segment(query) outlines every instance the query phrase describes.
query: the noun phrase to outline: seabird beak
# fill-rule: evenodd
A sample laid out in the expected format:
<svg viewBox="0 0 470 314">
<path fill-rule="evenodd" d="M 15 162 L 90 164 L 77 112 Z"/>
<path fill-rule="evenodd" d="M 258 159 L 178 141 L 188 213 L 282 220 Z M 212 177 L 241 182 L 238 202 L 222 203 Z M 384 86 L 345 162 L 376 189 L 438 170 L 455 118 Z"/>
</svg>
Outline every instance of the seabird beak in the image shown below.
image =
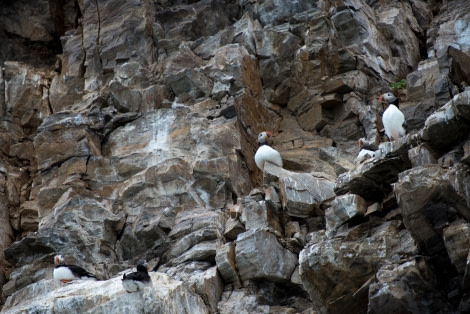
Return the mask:
<svg viewBox="0 0 470 314">
<path fill-rule="evenodd" d="M 379 98 L 379 100 L 378 98 L 379 103 L 383 103 L 383 99 L 382 101 L 384 95 L 382 94 Z"/>
<path fill-rule="evenodd" d="M 268 137 L 272 137 L 273 136 L 272 132 L 268 131 L 264 131 L 270 136 Z"/>
</svg>

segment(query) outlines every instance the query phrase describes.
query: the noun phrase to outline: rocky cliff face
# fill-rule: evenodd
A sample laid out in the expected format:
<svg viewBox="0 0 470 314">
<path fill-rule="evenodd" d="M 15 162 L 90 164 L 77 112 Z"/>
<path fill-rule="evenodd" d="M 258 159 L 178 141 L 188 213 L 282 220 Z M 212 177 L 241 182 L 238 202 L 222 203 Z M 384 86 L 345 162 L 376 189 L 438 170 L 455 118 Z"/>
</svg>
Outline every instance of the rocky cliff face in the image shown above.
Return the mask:
<svg viewBox="0 0 470 314">
<path fill-rule="evenodd" d="M 2 312 L 11 313 L 118 313 L 354 313 L 402 312 L 423 313 L 456 313 L 470 310 L 468 265 L 470 242 L 470 73 L 470 3 L 464 0 L 404 1 L 347 0 L 341 1 L 266 0 L 56 1 L 9 1 L 0 6 L 0 240 L 0 280 Z M 396 93 L 407 122 L 408 135 L 391 143 L 384 134 L 378 96 L 387 90 Z M 65 284 L 52 281 L 53 257 L 56 253 L 96 274 L 102 281 Z M 275 132 L 273 145 L 283 156 L 284 169 L 268 163 L 262 173 L 254 164 L 257 134 L 265 129 Z M 139 293 L 126 294 L 119 280 L 140 259 L 146 259 L 152 267 L 152 286 Z M 365 138 L 375 150 L 375 158 L 357 159 L 359 138 Z M 396 83 L 406 79 L 406 87 Z"/>
</svg>

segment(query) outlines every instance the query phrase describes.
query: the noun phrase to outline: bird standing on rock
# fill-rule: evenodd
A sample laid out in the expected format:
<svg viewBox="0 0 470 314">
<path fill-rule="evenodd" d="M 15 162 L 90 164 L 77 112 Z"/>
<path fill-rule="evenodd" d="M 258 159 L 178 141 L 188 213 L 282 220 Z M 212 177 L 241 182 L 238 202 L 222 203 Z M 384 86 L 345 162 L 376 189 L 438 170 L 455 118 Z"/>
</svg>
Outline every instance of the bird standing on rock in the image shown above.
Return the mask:
<svg viewBox="0 0 470 314">
<path fill-rule="evenodd" d="M 383 112 L 382 120 L 386 135 L 387 135 L 390 140 L 396 140 L 406 134 L 406 131 L 404 127 L 405 122 L 405 118 L 403 113 L 399 109 L 399 102 L 397 97 L 392 93 L 384 93 L 379 97 L 378 101 L 381 103 L 385 102 L 388 106 L 384 113 Z"/>
<path fill-rule="evenodd" d="M 138 291 L 142 290 L 151 283 L 151 279 L 148 273 L 147 266 L 147 261 L 139 261 L 137 265 L 137 270 L 138 271 L 123 275 L 122 284 L 125 290 L 129 293 Z"/>
<path fill-rule="evenodd" d="M 259 147 L 255 154 L 254 158 L 257 166 L 260 170 L 264 171 L 264 166 L 266 161 L 274 164 L 282 168 L 283 164 L 282 158 L 279 152 L 271 147 L 268 142 L 270 137 L 272 137 L 272 133 L 268 131 L 264 131 L 258 134 L 258 141 Z"/>
<path fill-rule="evenodd" d="M 64 257 L 61 255 L 57 255 L 54 257 L 55 267 L 53 273 L 53 278 L 60 281 L 64 283 L 69 283 L 74 280 L 97 280 L 96 276 L 90 273 L 81 267 L 76 265 L 66 265 Z"/>
</svg>

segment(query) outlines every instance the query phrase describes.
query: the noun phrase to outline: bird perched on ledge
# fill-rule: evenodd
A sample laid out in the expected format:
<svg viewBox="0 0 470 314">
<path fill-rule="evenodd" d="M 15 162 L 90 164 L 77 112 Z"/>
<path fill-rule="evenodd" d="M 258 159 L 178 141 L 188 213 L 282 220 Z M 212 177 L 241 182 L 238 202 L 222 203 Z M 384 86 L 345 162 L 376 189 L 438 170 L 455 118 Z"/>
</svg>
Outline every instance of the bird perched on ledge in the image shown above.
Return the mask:
<svg viewBox="0 0 470 314">
<path fill-rule="evenodd" d="M 264 131 L 258 134 L 258 141 L 259 147 L 255 154 L 254 158 L 257 166 L 260 170 L 264 171 L 264 166 L 266 161 L 274 164 L 282 168 L 283 164 L 282 157 L 278 151 L 272 148 L 269 144 L 269 140 L 272 136 L 272 133 L 268 131 Z"/>
<path fill-rule="evenodd" d="M 60 281 L 65 283 L 69 283 L 74 280 L 97 280 L 96 276 L 90 273 L 81 267 L 76 265 L 66 265 L 64 257 L 61 255 L 57 255 L 54 257 L 55 267 L 53 273 L 53 278 Z"/>
<path fill-rule="evenodd" d="M 378 101 L 381 103 L 385 102 L 388 107 L 383 113 L 382 120 L 386 134 L 390 140 L 396 140 L 406 134 L 406 131 L 404 127 L 405 123 L 405 118 L 403 113 L 399 109 L 399 101 L 397 97 L 392 93 L 384 93 L 379 97 Z"/>
<path fill-rule="evenodd" d="M 147 262 L 143 260 L 138 262 L 137 266 L 137 270 L 138 271 L 123 275 L 122 284 L 125 290 L 129 293 L 138 291 L 142 290 L 151 283 L 151 279 L 148 273 L 147 266 Z"/>
</svg>

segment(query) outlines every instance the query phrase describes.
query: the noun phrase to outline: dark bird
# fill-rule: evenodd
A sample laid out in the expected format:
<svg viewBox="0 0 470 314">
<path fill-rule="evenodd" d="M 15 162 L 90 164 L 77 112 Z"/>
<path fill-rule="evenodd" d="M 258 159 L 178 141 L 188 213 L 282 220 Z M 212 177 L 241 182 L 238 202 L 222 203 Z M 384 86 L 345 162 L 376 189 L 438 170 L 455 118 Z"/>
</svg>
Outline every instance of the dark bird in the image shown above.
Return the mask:
<svg viewBox="0 0 470 314">
<path fill-rule="evenodd" d="M 129 293 L 138 291 L 142 290 L 151 283 L 151 279 L 148 273 L 147 266 L 147 261 L 139 261 L 137 265 L 137 270 L 138 271 L 123 275 L 122 284 L 125 290 Z"/>
</svg>

